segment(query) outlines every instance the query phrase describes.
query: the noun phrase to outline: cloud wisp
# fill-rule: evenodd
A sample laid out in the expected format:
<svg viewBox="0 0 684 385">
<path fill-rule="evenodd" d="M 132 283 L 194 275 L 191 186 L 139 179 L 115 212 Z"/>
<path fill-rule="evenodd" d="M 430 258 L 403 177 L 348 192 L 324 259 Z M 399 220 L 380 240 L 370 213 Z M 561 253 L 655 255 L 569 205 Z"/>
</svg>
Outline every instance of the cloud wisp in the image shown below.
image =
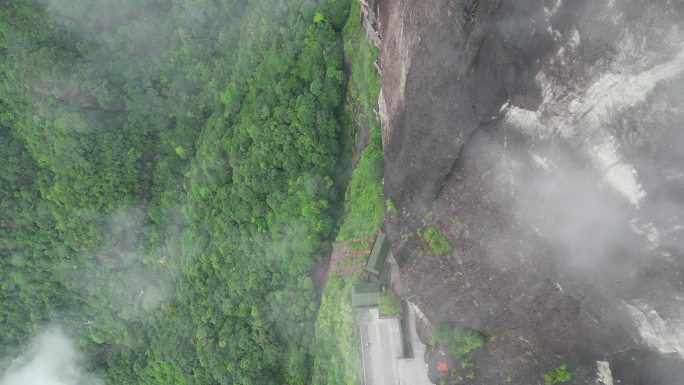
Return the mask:
<svg viewBox="0 0 684 385">
<path fill-rule="evenodd" d="M 14 360 L 0 380 L 0 385 L 101 385 L 103 382 L 83 369 L 81 355 L 65 332 L 57 327 L 53 327 L 34 338 L 25 354 Z"/>
</svg>

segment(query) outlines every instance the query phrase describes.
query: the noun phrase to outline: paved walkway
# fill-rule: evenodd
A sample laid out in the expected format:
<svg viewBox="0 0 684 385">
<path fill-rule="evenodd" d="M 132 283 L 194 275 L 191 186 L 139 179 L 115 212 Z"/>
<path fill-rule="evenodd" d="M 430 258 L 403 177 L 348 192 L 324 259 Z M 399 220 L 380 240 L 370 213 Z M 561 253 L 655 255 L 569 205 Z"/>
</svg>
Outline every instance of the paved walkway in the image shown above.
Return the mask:
<svg viewBox="0 0 684 385">
<path fill-rule="evenodd" d="M 427 372 L 424 360 L 425 347 L 419 339 L 415 327 L 415 314 L 411 303 L 408 318 L 410 331 L 414 352 L 414 358 L 404 360 L 402 346 L 401 327 L 398 318 L 380 318 L 377 307 L 357 309 L 357 321 L 359 326 L 362 346 L 361 351 L 365 385 L 432 385 L 427 376 Z"/>
<path fill-rule="evenodd" d="M 361 329 L 363 355 L 365 359 L 364 367 L 371 370 L 365 370 L 366 376 L 366 385 L 399 385 L 399 376 L 398 361 L 402 356 L 402 345 L 400 325 L 398 318 L 379 318 L 378 307 L 359 309 L 359 325 Z"/>
<path fill-rule="evenodd" d="M 400 360 L 399 371 L 400 385 L 432 385 L 428 377 L 426 364 L 424 359 L 426 350 L 426 346 L 422 342 L 418 336 L 416 326 L 416 311 L 414 303 L 408 302 L 408 307 L 407 322 L 410 335 L 410 339 L 413 352 L 413 358 Z"/>
</svg>

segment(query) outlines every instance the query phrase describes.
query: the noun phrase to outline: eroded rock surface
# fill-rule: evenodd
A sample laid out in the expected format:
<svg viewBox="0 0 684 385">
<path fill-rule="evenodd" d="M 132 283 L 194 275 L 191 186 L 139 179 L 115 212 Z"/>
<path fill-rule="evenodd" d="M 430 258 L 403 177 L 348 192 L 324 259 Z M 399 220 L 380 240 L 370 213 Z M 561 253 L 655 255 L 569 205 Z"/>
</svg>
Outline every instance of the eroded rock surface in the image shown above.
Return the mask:
<svg viewBox="0 0 684 385">
<path fill-rule="evenodd" d="M 608 363 L 615 384 L 680 384 L 684 374 L 684 260 L 684 126 L 684 1 L 589 1 L 529 0 L 505 1 L 388 0 L 379 2 L 383 39 L 383 125 L 386 158 L 385 191 L 395 201 L 399 211 L 386 225 L 409 297 L 435 322 L 449 321 L 502 336 L 473 355 L 478 367 L 474 383 L 543 383 L 543 374 L 563 362 L 570 364 L 576 383 L 593 383 L 598 375 L 596 361 Z M 441 257 L 434 256 L 416 231 L 430 224 L 440 228 L 453 246 L 453 252 Z"/>
</svg>

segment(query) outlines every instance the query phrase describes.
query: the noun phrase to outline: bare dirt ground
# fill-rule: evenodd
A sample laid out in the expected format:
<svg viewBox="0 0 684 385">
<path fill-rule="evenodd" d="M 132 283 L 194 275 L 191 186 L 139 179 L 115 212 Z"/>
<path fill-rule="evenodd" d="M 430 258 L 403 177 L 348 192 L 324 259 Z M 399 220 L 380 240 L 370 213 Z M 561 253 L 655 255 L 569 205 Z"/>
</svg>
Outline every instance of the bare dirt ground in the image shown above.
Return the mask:
<svg viewBox="0 0 684 385">
<path fill-rule="evenodd" d="M 309 271 L 309 275 L 319 293 L 323 290 L 331 272 L 335 272 L 343 276 L 349 276 L 365 266 L 366 259 L 359 259 L 359 257 L 366 256 L 370 254 L 371 249 L 362 244 L 372 244 L 374 237 L 365 237 L 363 238 L 358 238 L 352 241 L 340 241 L 335 243 L 329 257 L 323 261 L 317 264 Z M 352 245 L 362 245 L 355 247 Z"/>
<path fill-rule="evenodd" d="M 624 305 L 640 297 L 667 320 L 678 312 L 665 304 L 684 294 L 684 263 L 672 246 L 667 253 L 636 252 L 638 240 L 626 235 L 599 261 L 575 265 L 568 251 L 544 226 L 533 227 L 520 206 L 527 182 L 535 179 L 529 158 L 532 151 L 551 151 L 582 172 L 592 172 L 592 167 L 573 141 L 546 143 L 514 130 L 501 107 L 508 104 L 520 110 L 535 111 L 545 103 L 544 91 L 536 78 L 542 70 L 562 82 L 568 95 L 578 92 L 570 81 L 595 77 L 587 68 L 605 68 L 604 56 L 614 48 L 608 39 L 617 39 L 617 33 L 594 20 L 583 20 L 588 2 L 512 1 L 381 0 L 379 5 L 383 40 L 383 140 L 386 160 L 384 192 L 395 200 L 399 213 L 385 223 L 407 298 L 416 303 L 434 324 L 445 320 L 500 337 L 473 354 L 476 367 L 474 380 L 460 376 L 456 383 L 493 384 L 544 384 L 543 375 L 562 362 L 571 365 L 574 384 L 595 383 L 597 360 L 609 361 L 616 384 L 683 384 L 684 368 L 680 355 L 660 353 L 637 337 L 636 328 Z M 455 250 L 443 257 L 435 257 L 415 231 L 431 224 L 443 230 Z M 561 66 L 558 62 L 559 43 L 555 34 L 572 36 L 576 27 L 589 43 Z M 638 209 L 624 202 L 608 202 L 625 220 L 604 224 L 621 230 L 632 216 L 642 215 L 649 199 Z M 638 2 L 626 2 L 621 14 L 638 21 Z M 432 367 L 445 358 L 431 352 Z M 682 197 L 683 190 L 678 187 L 666 194 Z M 633 142 L 624 142 L 620 148 L 637 150 Z M 596 194 L 603 197 L 607 187 L 598 186 Z M 672 8 L 675 15 L 683 9 L 681 4 Z"/>
<path fill-rule="evenodd" d="M 345 276 L 357 271 L 360 267 L 365 266 L 366 259 L 355 261 L 360 257 L 369 255 L 371 250 L 367 247 L 363 247 L 354 251 L 352 247 L 355 244 L 362 244 L 372 242 L 373 238 L 360 238 L 350 242 L 341 241 L 334 244 L 329 263 L 329 272 L 333 271 Z M 349 260 L 356 260 L 352 263 L 344 262 Z"/>
</svg>

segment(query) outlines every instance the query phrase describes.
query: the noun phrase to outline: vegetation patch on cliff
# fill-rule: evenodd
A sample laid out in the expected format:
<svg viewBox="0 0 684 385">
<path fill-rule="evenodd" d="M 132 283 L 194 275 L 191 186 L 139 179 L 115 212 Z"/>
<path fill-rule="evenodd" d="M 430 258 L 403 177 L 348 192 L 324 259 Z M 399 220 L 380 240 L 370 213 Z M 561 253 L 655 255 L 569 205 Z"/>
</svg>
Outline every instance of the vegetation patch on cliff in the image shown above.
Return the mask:
<svg viewBox="0 0 684 385">
<path fill-rule="evenodd" d="M 353 1 L 347 22 L 343 29 L 343 34 L 348 83 L 344 102 L 345 128 L 353 143 L 359 130 L 370 130 L 368 143 L 361 153 L 348 185 L 344 205 L 344 218 L 337 237 L 337 242 L 353 241 L 351 249 L 354 253 L 362 252 L 365 246 L 370 250 L 368 240 L 372 240 L 377 234 L 384 218 L 383 186 L 382 181 L 384 162 L 380 127 L 373 111 L 376 107 L 379 90 L 379 79 L 373 64 L 377 58 L 378 50 L 366 41 L 365 32 L 361 26 L 359 2 Z M 315 326 L 313 385 L 348 385 L 358 383 L 358 338 L 351 303 L 351 286 L 362 279 L 363 266 L 368 257 L 368 252 L 354 255 L 350 264 L 355 271 L 331 271 L 329 279 L 322 293 L 321 304 Z"/>
</svg>

